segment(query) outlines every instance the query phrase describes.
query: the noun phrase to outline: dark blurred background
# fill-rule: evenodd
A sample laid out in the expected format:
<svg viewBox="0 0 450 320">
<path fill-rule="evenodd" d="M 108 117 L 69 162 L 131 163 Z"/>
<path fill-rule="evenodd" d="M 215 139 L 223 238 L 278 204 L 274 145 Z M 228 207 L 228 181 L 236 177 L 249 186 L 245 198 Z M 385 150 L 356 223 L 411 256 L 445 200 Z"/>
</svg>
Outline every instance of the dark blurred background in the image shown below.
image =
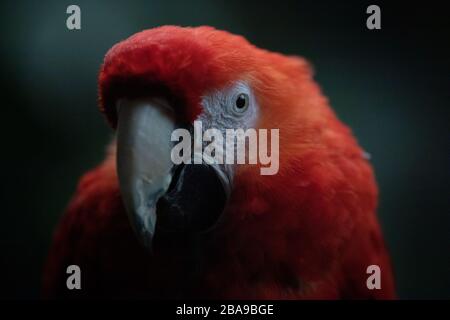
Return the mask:
<svg viewBox="0 0 450 320">
<path fill-rule="evenodd" d="M 1 51 L 1 141 L 2 145 L 0 231 L 0 298 L 39 298 L 42 266 L 51 240 L 52 232 L 81 175 L 102 160 L 105 147 L 113 134 L 97 109 L 97 74 L 104 55 L 113 44 L 140 30 L 166 24 L 189 26 L 209 25 L 243 35 L 256 45 L 274 51 L 305 56 L 314 65 L 316 77 L 341 119 L 352 127 L 362 146 L 371 153 L 380 189 L 379 215 L 394 264 L 399 296 L 403 298 L 450 298 L 449 122 L 450 86 L 450 20 L 447 12 L 438 2 L 385 4 L 380 2 L 314 1 L 269 1 L 265 2 L 239 1 L 84 1 L 2 1 L 0 5 Z M 381 7 L 382 30 L 370 31 L 366 28 L 366 9 L 369 4 L 377 4 Z M 69 31 L 66 27 L 66 7 L 74 3 L 81 7 L 81 31 Z"/>
</svg>

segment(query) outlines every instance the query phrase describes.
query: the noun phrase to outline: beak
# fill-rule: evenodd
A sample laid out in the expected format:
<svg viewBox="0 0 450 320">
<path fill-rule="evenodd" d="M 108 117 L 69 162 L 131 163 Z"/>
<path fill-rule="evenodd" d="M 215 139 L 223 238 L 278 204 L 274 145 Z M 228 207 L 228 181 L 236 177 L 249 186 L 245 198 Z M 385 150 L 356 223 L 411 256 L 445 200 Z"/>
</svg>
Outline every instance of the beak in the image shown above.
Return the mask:
<svg viewBox="0 0 450 320">
<path fill-rule="evenodd" d="M 120 101 L 118 105 L 117 152 L 117 168 L 120 188 L 125 207 L 134 230 L 146 246 L 151 246 L 151 241 L 155 233 L 156 219 L 156 204 L 159 198 L 164 195 L 170 184 L 172 163 L 170 154 L 172 146 L 171 139 L 171 134 L 175 127 L 175 123 L 173 111 L 165 101 L 160 99 L 150 99 L 152 100 Z"/>
<path fill-rule="evenodd" d="M 171 152 L 174 144 L 171 140 L 172 131 L 176 129 L 175 116 L 173 110 L 165 100 L 156 99 L 127 101 L 121 100 L 118 105 L 117 150 L 117 167 L 120 189 L 127 214 L 135 232 L 143 244 L 151 249 L 155 232 L 171 236 L 180 233 L 189 234 L 205 232 L 212 229 L 220 218 L 229 197 L 231 188 L 231 182 L 230 173 L 222 166 L 214 164 L 193 164 L 189 163 L 176 165 L 171 161 Z"/>
</svg>

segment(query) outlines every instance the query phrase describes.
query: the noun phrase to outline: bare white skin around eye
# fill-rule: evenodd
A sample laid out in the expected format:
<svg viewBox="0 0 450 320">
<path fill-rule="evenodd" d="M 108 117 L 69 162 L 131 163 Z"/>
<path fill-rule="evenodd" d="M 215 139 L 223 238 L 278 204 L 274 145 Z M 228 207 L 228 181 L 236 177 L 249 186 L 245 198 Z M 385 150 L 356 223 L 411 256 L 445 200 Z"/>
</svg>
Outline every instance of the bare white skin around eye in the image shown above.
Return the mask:
<svg viewBox="0 0 450 320">
<path fill-rule="evenodd" d="M 203 110 L 196 121 L 201 121 L 203 134 L 207 129 L 215 129 L 221 132 L 225 140 L 227 136 L 227 129 L 237 130 L 238 129 L 246 130 L 255 127 L 257 120 L 259 111 L 259 107 L 252 91 L 249 85 L 241 80 L 231 85 L 220 90 L 216 90 L 205 95 L 202 99 L 202 104 Z M 223 163 L 218 165 L 225 174 L 231 183 L 234 175 L 235 166 Z M 245 107 L 242 107 L 242 103 L 236 105 L 236 100 L 240 96 L 245 98 Z M 204 146 L 209 143 L 204 141 Z M 235 150 L 236 153 L 236 145 Z"/>
<path fill-rule="evenodd" d="M 203 129 L 215 128 L 225 133 L 225 129 L 242 129 L 255 128 L 259 107 L 251 89 L 247 83 L 240 81 L 223 89 L 214 91 L 204 96 L 202 100 L 203 111 L 199 116 L 197 120 L 202 121 Z M 248 98 L 248 105 L 243 109 L 236 108 L 236 100 L 240 94 L 241 96 Z"/>
</svg>

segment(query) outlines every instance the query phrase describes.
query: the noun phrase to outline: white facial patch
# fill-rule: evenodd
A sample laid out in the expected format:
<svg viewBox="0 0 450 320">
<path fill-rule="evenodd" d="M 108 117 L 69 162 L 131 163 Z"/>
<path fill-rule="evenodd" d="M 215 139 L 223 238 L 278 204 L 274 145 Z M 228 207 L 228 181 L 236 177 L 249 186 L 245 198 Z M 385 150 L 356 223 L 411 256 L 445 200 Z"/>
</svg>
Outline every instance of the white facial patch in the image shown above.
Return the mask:
<svg viewBox="0 0 450 320">
<path fill-rule="evenodd" d="M 202 121 L 204 130 L 211 128 L 221 130 L 224 134 L 226 129 L 236 129 L 240 128 L 245 130 L 249 128 L 254 128 L 258 117 L 259 109 L 256 99 L 249 85 L 244 82 L 240 81 L 232 85 L 221 90 L 214 91 L 209 94 L 204 96 L 202 100 L 203 111 L 199 116 L 197 120 Z M 236 100 L 240 94 L 244 94 L 248 96 L 249 100 L 246 110 L 240 113 L 235 111 Z"/>
<path fill-rule="evenodd" d="M 259 106 L 251 89 L 247 83 L 240 81 L 223 89 L 214 91 L 204 96 L 202 100 L 203 111 L 194 122 L 190 131 L 184 128 L 180 128 L 174 131 L 171 137 L 172 142 L 177 142 L 172 150 L 171 156 L 174 164 L 189 163 L 199 164 L 206 163 L 223 171 L 232 180 L 234 169 L 236 164 L 260 165 L 261 175 L 272 175 L 277 173 L 279 168 L 279 129 L 256 129 L 259 112 Z M 193 141 L 193 151 L 190 145 Z"/>
</svg>

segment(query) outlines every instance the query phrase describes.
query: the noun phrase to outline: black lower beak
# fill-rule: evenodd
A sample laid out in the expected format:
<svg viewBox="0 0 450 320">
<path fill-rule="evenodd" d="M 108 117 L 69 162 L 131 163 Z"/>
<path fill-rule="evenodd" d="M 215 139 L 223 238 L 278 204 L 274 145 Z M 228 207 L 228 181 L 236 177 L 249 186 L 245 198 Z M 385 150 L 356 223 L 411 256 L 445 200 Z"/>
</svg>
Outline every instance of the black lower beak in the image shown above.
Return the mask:
<svg viewBox="0 0 450 320">
<path fill-rule="evenodd" d="M 156 232 L 162 231 L 190 233 L 198 233 L 205 232 L 213 228 L 219 221 L 228 199 L 228 194 L 229 184 L 228 180 L 220 168 L 206 164 L 182 164 L 175 167 L 173 173 L 172 180 L 168 190 L 159 200 L 157 204 L 157 221 Z"/>
</svg>

